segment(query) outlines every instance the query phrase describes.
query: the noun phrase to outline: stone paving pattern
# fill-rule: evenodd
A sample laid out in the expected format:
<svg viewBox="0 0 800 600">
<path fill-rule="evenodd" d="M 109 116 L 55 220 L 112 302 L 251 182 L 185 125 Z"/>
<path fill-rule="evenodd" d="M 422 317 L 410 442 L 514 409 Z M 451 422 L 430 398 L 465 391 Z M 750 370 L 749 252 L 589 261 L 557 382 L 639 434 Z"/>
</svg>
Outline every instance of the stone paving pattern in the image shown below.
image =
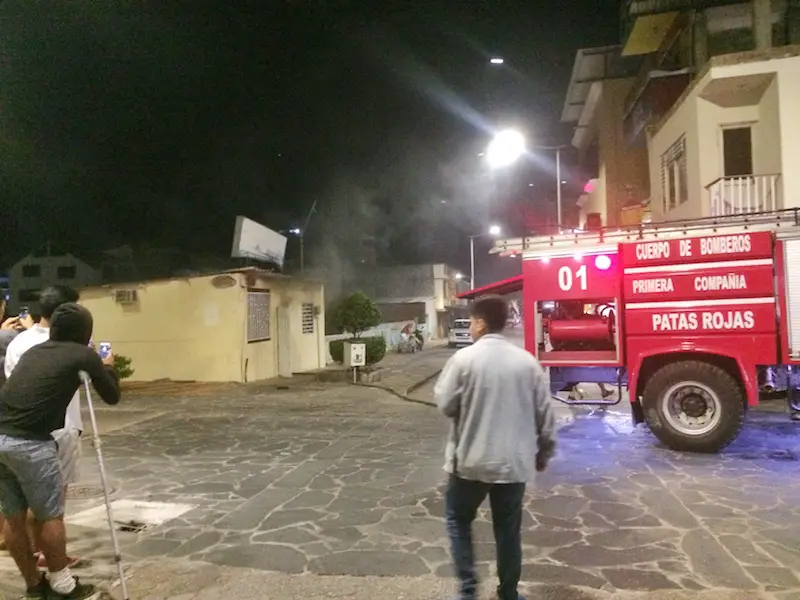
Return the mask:
<svg viewBox="0 0 800 600">
<path fill-rule="evenodd" d="M 142 534 L 123 534 L 123 556 L 129 561 L 170 558 L 284 573 L 335 576 L 452 577 L 443 523 L 442 454 L 446 424 L 432 408 L 404 402 L 382 391 L 354 386 L 319 384 L 285 391 L 255 386 L 237 388 L 224 397 L 138 398 L 126 407 L 100 410 L 101 424 L 108 416 L 118 421 L 104 436 L 104 450 L 116 497 L 193 504 L 198 508 L 167 524 Z M 560 411 L 570 421 L 562 428 L 559 456 L 528 494 L 524 518 L 525 580 L 549 585 L 558 598 L 577 597 L 580 590 L 735 591 L 781 600 L 800 599 L 800 439 L 798 426 L 776 411 L 752 414 L 741 438 L 722 456 L 683 455 L 660 448 L 646 429 L 632 429 L 624 408 L 618 411 Z M 93 575 L 112 573 L 107 531 L 71 529 L 74 550 L 93 560 Z M 484 579 L 493 574 L 494 549 L 489 514 L 484 509 L 476 523 L 476 549 Z M 100 504 L 98 498 L 70 502 L 70 513 Z M 86 478 L 94 477 L 91 448 L 87 448 Z"/>
</svg>

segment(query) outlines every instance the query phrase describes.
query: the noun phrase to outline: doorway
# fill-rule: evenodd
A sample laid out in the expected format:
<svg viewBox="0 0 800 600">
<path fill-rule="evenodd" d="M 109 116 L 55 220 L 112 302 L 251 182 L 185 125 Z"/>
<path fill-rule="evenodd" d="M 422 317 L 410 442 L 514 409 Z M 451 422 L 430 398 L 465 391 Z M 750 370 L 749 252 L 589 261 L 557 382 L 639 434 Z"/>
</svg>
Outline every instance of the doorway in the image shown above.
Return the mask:
<svg viewBox="0 0 800 600">
<path fill-rule="evenodd" d="M 725 128 L 722 132 L 723 154 L 723 177 L 736 177 L 749 176 L 753 174 L 752 129 L 749 125 L 744 127 Z"/>
</svg>

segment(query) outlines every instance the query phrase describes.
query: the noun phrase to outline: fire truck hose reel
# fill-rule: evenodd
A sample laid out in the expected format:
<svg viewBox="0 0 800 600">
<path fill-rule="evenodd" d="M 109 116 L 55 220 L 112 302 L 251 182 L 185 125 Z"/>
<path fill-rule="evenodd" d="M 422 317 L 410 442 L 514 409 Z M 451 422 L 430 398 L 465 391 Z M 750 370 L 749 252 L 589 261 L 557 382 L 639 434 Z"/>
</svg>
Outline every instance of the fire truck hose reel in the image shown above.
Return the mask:
<svg viewBox="0 0 800 600">
<path fill-rule="evenodd" d="M 607 320 L 601 317 L 585 317 L 578 319 L 551 319 L 549 326 L 549 334 L 551 342 L 555 344 L 565 342 L 606 343 L 612 339 Z"/>
</svg>

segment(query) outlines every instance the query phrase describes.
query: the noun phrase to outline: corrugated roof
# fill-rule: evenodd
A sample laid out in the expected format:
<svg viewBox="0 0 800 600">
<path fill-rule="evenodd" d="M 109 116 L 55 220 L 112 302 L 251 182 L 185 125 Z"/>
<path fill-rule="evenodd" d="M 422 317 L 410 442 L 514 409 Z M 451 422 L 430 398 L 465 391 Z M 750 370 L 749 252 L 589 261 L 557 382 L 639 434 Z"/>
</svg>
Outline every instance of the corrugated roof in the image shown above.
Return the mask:
<svg viewBox="0 0 800 600">
<path fill-rule="evenodd" d="M 145 285 L 155 283 L 162 283 L 170 281 L 186 281 L 194 279 L 213 277 L 221 275 L 240 274 L 252 274 L 257 275 L 266 279 L 273 279 L 292 280 L 310 283 L 324 284 L 324 282 L 316 279 L 308 278 L 301 276 L 295 276 L 267 270 L 256 267 L 241 267 L 222 271 L 200 272 L 183 276 L 172 276 L 120 282 L 114 282 L 83 287 L 80 290 L 119 288 L 123 288 L 127 286 Z"/>
<path fill-rule="evenodd" d="M 503 280 L 459 294 L 457 298 L 466 299 L 471 299 L 486 295 L 492 294 L 505 295 L 521 291 L 523 288 L 523 275 L 519 275 L 508 279 Z"/>
<path fill-rule="evenodd" d="M 379 304 L 392 304 L 423 303 L 435 299 L 434 296 L 419 296 L 417 297 L 408 297 L 390 298 L 386 298 L 376 299 L 375 302 Z"/>
<path fill-rule="evenodd" d="M 571 123 L 579 120 L 590 91 L 591 85 L 606 78 L 609 74 L 611 58 L 615 55 L 620 55 L 620 45 L 600 47 L 579 49 L 576 54 L 575 60 L 562 114 L 561 121 Z"/>
</svg>

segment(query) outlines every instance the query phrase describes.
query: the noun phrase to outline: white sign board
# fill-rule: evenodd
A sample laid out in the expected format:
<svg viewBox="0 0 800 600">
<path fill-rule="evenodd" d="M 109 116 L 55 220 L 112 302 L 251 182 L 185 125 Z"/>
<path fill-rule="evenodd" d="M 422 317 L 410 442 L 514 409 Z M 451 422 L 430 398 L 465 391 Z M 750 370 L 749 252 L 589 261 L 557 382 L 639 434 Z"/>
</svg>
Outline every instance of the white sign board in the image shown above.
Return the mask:
<svg viewBox="0 0 800 600">
<path fill-rule="evenodd" d="M 344 367 L 349 368 L 362 367 L 366 366 L 366 344 L 358 342 L 344 342 Z"/>
<path fill-rule="evenodd" d="M 286 237 L 256 222 L 241 216 L 237 216 L 235 227 L 232 252 L 231 256 L 237 258 L 248 258 L 261 261 L 274 263 L 283 268 L 287 239 Z"/>
</svg>

